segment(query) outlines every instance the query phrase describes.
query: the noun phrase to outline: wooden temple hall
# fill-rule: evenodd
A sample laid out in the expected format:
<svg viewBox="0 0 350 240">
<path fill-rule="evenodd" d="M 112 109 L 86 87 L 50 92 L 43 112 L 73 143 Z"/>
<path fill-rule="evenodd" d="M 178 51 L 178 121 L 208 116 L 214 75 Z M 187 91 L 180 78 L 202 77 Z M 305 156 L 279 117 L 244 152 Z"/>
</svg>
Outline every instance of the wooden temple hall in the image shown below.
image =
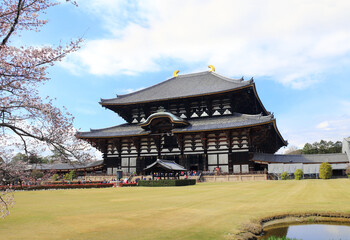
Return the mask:
<svg viewBox="0 0 350 240">
<path fill-rule="evenodd" d="M 92 129 L 87 132 L 77 132 L 78 137 L 87 141 L 102 152 L 107 172 L 113 172 L 119 167 L 125 172 L 133 172 L 142 173 L 145 168 L 159 159 L 172 160 L 191 171 L 213 171 L 218 167 L 222 173 L 246 173 L 262 170 L 259 166 L 252 161 L 254 153 L 275 153 L 280 147 L 288 145 L 277 129 L 276 120 L 272 114 L 266 110 L 258 96 L 253 79 L 248 80 L 228 78 L 215 73 L 215 68 L 211 65 L 209 71 L 182 75 L 178 75 L 179 71 L 175 71 L 172 78 L 149 87 L 129 94 L 121 95 L 111 99 L 101 99 L 101 105 L 122 117 L 127 123 L 102 129 Z"/>
</svg>

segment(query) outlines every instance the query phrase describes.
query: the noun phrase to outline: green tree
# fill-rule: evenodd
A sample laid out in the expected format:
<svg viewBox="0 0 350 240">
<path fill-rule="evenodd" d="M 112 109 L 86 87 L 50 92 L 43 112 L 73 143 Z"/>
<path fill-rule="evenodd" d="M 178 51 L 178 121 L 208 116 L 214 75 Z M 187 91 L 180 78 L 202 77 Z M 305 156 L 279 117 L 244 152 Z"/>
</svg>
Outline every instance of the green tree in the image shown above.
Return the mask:
<svg viewBox="0 0 350 240">
<path fill-rule="evenodd" d="M 52 181 L 57 181 L 59 178 L 59 176 L 56 172 L 52 177 Z"/>
<path fill-rule="evenodd" d="M 65 174 L 64 177 L 65 180 L 72 180 L 76 178 L 76 174 L 75 171 L 71 170 L 70 172 Z"/>
<path fill-rule="evenodd" d="M 71 181 L 72 180 L 76 178 L 76 172 L 73 170 L 72 169 L 69 173 Z"/>
<path fill-rule="evenodd" d="M 281 176 L 281 180 L 287 180 L 288 178 L 288 173 L 286 171 L 282 173 Z"/>
<path fill-rule="evenodd" d="M 295 180 L 301 180 L 303 176 L 303 172 L 302 169 L 297 169 L 294 174 L 295 178 Z"/>
<path fill-rule="evenodd" d="M 25 154 L 21 153 L 17 153 L 12 159 L 11 161 L 14 163 L 21 162 L 23 162 L 31 164 L 44 164 L 49 162 L 49 159 L 46 157 L 42 157 L 35 154 L 29 154 L 29 156 L 28 156 Z"/>
<path fill-rule="evenodd" d="M 11 161 L 15 163 L 16 162 L 23 161 L 21 162 L 26 162 L 27 158 L 27 155 L 26 155 L 22 153 L 17 153 L 12 159 Z"/>
<path fill-rule="evenodd" d="M 323 162 L 320 166 L 319 173 L 319 177 L 322 179 L 330 179 L 332 175 L 332 168 L 330 164 L 326 162 Z"/>
<path fill-rule="evenodd" d="M 44 176 L 43 172 L 42 172 L 39 170 L 35 170 L 37 169 L 33 170 L 31 173 L 31 176 L 36 180 L 43 177 Z"/>
<path fill-rule="evenodd" d="M 68 180 L 66 181 L 71 180 L 71 177 L 69 173 L 66 173 L 64 176 L 64 180 Z"/>
<path fill-rule="evenodd" d="M 342 147 L 342 143 L 339 141 L 335 142 L 322 140 L 319 142 L 314 142 L 313 144 L 307 143 L 304 146 L 302 152 L 304 154 L 318 154 L 337 153 L 341 153 Z"/>
</svg>

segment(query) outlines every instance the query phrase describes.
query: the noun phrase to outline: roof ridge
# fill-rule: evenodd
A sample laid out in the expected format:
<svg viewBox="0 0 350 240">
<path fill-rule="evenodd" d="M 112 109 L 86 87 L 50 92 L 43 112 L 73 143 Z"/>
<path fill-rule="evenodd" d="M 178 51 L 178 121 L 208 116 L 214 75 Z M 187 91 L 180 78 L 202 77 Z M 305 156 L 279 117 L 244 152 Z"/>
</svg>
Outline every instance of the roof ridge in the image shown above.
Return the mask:
<svg viewBox="0 0 350 240">
<path fill-rule="evenodd" d="M 122 98 L 133 95 L 137 93 L 142 92 L 146 90 L 151 89 L 155 87 L 163 84 L 177 77 L 173 77 L 171 78 L 166 80 L 158 83 L 154 85 L 141 89 L 137 91 L 126 94 L 124 94 L 118 95 L 117 93 L 117 98 L 119 98 L 119 99 Z M 101 98 L 101 102 L 111 100 L 116 99 L 116 98 L 104 99 Z"/>
<path fill-rule="evenodd" d="M 175 80 L 181 78 L 185 78 L 194 76 L 198 76 L 202 75 L 211 74 L 224 81 L 231 83 L 241 83 L 245 81 L 242 79 L 244 78 L 238 79 L 234 79 L 222 76 L 222 75 L 215 73 L 216 72 L 202 71 L 204 72 L 191 73 L 187 74 L 179 75 L 176 77 L 172 77 L 156 84 L 139 90 L 137 91 L 126 94 L 117 94 L 117 96 L 116 98 L 112 98 L 106 99 L 101 98 L 101 102 L 117 99 L 121 99 L 125 97 L 131 96 L 138 93 L 143 92 L 147 90 L 151 89 L 164 84 L 170 81 Z M 251 83 L 251 80 L 247 81 L 244 82 L 250 83 Z"/>
</svg>

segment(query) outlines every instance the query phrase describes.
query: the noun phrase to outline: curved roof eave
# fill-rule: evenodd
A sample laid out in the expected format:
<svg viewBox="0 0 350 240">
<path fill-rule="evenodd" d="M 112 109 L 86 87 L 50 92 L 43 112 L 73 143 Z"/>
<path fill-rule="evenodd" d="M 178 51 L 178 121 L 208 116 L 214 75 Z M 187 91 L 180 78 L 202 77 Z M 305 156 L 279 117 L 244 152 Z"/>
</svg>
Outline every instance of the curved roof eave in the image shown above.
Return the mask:
<svg viewBox="0 0 350 240">
<path fill-rule="evenodd" d="M 117 105 L 127 105 L 151 102 L 160 101 L 165 101 L 180 98 L 188 98 L 221 93 L 230 91 L 237 90 L 248 87 L 252 84 L 253 80 L 243 81 L 243 78 L 239 79 L 231 79 L 220 75 L 214 72 L 208 72 L 203 72 L 181 75 L 177 77 L 173 77 L 164 81 L 144 89 L 134 92 L 127 94 L 121 95 L 117 95 L 117 98 L 105 99 L 101 99 L 100 103 L 102 106 Z M 160 90 L 170 89 L 174 89 L 180 90 L 177 92 L 170 92 L 169 95 L 165 94 L 154 97 L 153 93 L 155 89 Z M 181 91 L 184 82 L 194 86 L 198 86 L 199 81 L 203 87 L 196 92 L 191 91 L 196 88 L 191 87 L 187 87 Z M 181 96 L 178 96 L 178 92 L 181 92 L 185 95 Z M 214 89 L 212 84 L 215 84 Z M 177 86 L 179 86 L 180 88 L 178 89 Z M 137 97 L 135 96 L 140 95 Z"/>
<path fill-rule="evenodd" d="M 289 145 L 288 144 L 288 141 L 284 140 L 284 139 L 279 131 L 277 127 L 276 120 L 277 119 L 273 119 L 273 125 L 277 134 L 284 145 L 285 146 Z"/>
<path fill-rule="evenodd" d="M 137 102 L 127 103 L 104 103 L 103 100 L 105 99 L 101 99 L 101 100 L 99 103 L 100 105 L 105 106 L 121 106 L 137 104 L 153 102 L 168 101 L 168 100 L 181 99 L 192 98 L 197 97 L 214 95 L 224 93 L 230 92 L 234 92 L 240 90 L 254 86 L 252 85 L 254 84 L 250 84 L 238 88 L 234 88 L 222 91 L 213 92 L 202 94 L 192 95 L 177 97 L 170 98 L 166 98 L 154 100 L 141 101 Z M 259 102 L 261 102 L 260 100 L 259 98 Z"/>
<path fill-rule="evenodd" d="M 253 81 L 252 84 L 251 83 L 254 93 L 254 94 L 258 101 L 260 105 L 264 111 L 266 115 L 269 115 L 269 113 L 264 106 L 258 95 L 255 84 Z"/>
</svg>

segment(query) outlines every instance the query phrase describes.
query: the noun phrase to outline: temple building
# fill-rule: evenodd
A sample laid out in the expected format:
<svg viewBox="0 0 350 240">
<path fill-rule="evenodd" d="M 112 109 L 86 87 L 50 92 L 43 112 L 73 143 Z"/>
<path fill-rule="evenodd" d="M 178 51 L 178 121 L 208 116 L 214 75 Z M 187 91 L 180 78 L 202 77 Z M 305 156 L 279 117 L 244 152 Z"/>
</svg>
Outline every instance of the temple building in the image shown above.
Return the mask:
<svg viewBox="0 0 350 240">
<path fill-rule="evenodd" d="M 179 71 L 174 72 L 173 77 L 155 85 L 129 94 L 121 95 L 111 99 L 101 99 L 101 105 L 122 117 L 127 123 L 102 129 L 92 129 L 87 132 L 78 132 L 76 136 L 87 141 L 103 153 L 106 171 L 113 172 L 119 167 L 125 172 L 143 172 L 146 166 L 150 165 L 158 159 L 164 159 L 174 161 L 189 170 L 198 171 L 212 171 L 218 167 L 222 173 L 248 173 L 253 171 L 262 170 L 261 165 L 254 162 L 253 157 L 255 153 L 274 153 L 280 148 L 287 145 L 277 128 L 274 116 L 266 110 L 258 96 L 253 79 L 248 80 L 227 78 L 216 73 L 212 65 L 209 71 L 182 75 L 178 75 Z"/>
</svg>

